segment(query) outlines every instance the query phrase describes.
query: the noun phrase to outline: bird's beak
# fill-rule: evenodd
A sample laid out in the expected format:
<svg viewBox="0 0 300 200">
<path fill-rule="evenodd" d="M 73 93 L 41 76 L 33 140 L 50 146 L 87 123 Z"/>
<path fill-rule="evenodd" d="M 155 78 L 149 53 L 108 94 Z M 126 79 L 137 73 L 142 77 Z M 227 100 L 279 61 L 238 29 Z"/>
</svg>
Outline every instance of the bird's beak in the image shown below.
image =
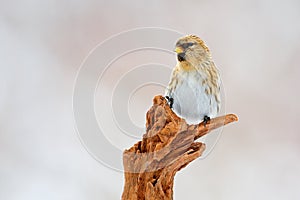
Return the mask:
<svg viewBox="0 0 300 200">
<path fill-rule="evenodd" d="M 184 51 L 184 49 L 182 47 L 176 46 L 175 50 L 174 50 L 177 54 L 185 52 Z"/>
</svg>

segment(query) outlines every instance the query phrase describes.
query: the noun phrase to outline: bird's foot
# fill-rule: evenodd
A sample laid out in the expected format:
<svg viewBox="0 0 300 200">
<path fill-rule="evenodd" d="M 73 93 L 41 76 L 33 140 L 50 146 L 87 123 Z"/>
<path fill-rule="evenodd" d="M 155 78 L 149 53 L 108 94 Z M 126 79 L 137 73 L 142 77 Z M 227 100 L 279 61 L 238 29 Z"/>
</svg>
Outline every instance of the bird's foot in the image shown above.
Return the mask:
<svg viewBox="0 0 300 200">
<path fill-rule="evenodd" d="M 206 114 L 203 119 L 204 126 L 206 126 L 206 125 L 210 120 L 210 116 L 209 118 Z"/>
<path fill-rule="evenodd" d="M 164 97 L 166 98 L 171 109 L 173 108 L 173 103 L 174 99 L 172 97 L 166 96 Z"/>
</svg>

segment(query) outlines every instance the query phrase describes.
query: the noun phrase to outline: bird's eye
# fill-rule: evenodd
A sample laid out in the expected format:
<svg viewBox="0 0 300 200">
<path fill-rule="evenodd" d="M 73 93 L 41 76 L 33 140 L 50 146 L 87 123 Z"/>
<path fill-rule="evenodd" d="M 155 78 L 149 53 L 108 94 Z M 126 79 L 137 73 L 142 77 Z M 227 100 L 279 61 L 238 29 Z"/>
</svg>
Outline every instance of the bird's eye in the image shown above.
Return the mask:
<svg viewBox="0 0 300 200">
<path fill-rule="evenodd" d="M 189 47 L 194 45 L 194 43 L 190 42 L 189 43 L 185 43 L 181 46 L 185 49 Z"/>
</svg>

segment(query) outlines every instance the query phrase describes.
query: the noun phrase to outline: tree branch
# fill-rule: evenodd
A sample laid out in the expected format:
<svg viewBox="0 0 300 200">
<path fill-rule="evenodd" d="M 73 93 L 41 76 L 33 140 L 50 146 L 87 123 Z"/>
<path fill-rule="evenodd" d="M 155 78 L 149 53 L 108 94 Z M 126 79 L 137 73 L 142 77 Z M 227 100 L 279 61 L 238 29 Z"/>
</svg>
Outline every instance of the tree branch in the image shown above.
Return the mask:
<svg viewBox="0 0 300 200">
<path fill-rule="evenodd" d="M 122 200 L 147 200 L 162 199 L 169 200 L 173 199 L 173 183 L 176 172 L 180 170 L 197 158 L 200 157 L 205 149 L 205 144 L 194 141 L 207 134 L 211 131 L 227 124 L 239 120 L 235 114 L 230 114 L 212 119 L 205 125 L 201 123 L 197 125 L 188 125 L 185 120 L 177 116 L 170 108 L 164 97 L 160 96 L 156 96 L 153 100 L 153 105 L 147 113 L 146 118 L 146 132 L 143 136 L 143 139 L 129 149 L 124 151 L 123 158 L 123 163 L 125 172 L 125 183 Z"/>
</svg>

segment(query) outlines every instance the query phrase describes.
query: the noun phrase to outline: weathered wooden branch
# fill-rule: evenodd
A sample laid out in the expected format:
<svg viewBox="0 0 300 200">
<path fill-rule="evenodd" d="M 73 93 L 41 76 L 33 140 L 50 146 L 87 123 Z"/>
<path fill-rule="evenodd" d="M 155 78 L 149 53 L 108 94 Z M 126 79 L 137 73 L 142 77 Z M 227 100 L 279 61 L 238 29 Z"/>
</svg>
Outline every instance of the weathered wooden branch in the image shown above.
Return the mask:
<svg viewBox="0 0 300 200">
<path fill-rule="evenodd" d="M 146 130 L 142 140 L 129 149 L 124 151 L 123 158 L 123 163 L 125 172 L 125 183 L 122 200 L 159 200 L 157 199 L 169 200 L 173 199 L 173 183 L 176 172 L 180 170 L 201 155 L 205 149 L 205 144 L 194 141 L 205 135 L 211 131 L 227 124 L 239 120 L 235 114 L 230 114 L 212 119 L 205 125 L 201 123 L 197 125 L 188 125 L 185 120 L 180 118 L 171 110 L 166 101 L 162 96 L 156 96 L 153 101 L 153 105 L 147 113 Z"/>
</svg>

